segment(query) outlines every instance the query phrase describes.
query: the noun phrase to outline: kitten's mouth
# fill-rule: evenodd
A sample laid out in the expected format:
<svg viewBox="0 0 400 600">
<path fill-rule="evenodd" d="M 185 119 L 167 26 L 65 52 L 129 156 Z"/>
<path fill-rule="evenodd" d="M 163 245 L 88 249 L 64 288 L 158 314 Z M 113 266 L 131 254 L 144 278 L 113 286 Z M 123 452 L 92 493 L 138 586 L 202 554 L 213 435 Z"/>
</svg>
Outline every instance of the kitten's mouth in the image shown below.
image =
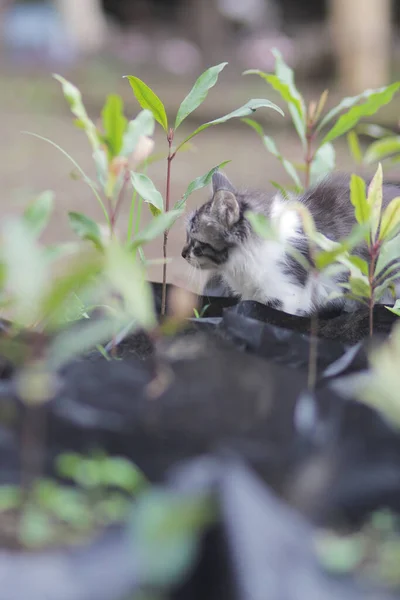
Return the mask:
<svg viewBox="0 0 400 600">
<path fill-rule="evenodd" d="M 215 269 L 216 264 L 214 264 L 210 261 L 202 259 L 200 259 L 188 256 L 185 259 L 193 268 L 201 270 L 206 270 Z"/>
</svg>

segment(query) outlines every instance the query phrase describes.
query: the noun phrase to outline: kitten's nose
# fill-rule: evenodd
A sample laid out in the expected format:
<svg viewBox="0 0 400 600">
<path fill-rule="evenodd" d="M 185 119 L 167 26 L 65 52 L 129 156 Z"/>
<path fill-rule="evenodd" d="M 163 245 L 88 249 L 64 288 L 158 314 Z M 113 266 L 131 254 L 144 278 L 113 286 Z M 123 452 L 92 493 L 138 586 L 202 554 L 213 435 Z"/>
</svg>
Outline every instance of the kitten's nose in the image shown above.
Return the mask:
<svg viewBox="0 0 400 600">
<path fill-rule="evenodd" d="M 185 259 L 187 258 L 188 252 L 188 246 L 184 246 L 183 250 L 182 251 L 181 256 Z"/>
</svg>

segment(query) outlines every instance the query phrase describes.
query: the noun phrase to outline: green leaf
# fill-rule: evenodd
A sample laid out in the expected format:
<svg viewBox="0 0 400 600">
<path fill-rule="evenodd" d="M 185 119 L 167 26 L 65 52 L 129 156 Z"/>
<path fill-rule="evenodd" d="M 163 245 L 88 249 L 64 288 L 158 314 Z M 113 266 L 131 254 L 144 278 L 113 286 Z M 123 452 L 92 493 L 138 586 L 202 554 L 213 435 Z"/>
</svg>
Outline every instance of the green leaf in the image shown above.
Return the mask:
<svg viewBox="0 0 400 600">
<path fill-rule="evenodd" d="M 398 299 L 397 299 L 394 306 L 392 307 L 386 306 L 386 308 L 397 316 L 400 316 L 400 300 Z"/>
<path fill-rule="evenodd" d="M 132 516 L 130 525 L 133 538 L 137 545 L 137 563 L 139 579 L 146 585 L 161 587 L 175 585 L 185 577 L 196 558 L 198 549 L 198 538 L 203 529 L 215 519 L 213 505 L 206 497 L 190 497 L 186 494 L 181 496 L 175 493 L 154 489 L 150 492 L 141 494 L 132 512 Z"/>
<path fill-rule="evenodd" d="M 296 187 L 299 191 L 303 189 L 301 182 L 295 167 L 289 160 L 285 159 L 278 149 L 275 142 L 272 137 L 267 136 L 263 136 L 263 140 L 264 144 L 268 151 L 280 161 L 285 170 L 294 182 Z"/>
<path fill-rule="evenodd" d="M 389 204 L 386 208 L 382 216 L 379 239 L 381 240 L 388 239 L 399 233 L 400 221 L 400 197 L 395 197 Z"/>
<path fill-rule="evenodd" d="M 153 206 L 157 211 L 156 215 L 157 213 L 163 212 L 164 208 L 163 203 L 163 199 L 161 194 L 155 187 L 152 181 L 148 176 L 144 174 L 131 171 L 131 180 L 133 188 L 134 188 L 144 201 L 150 204 L 150 209 L 151 211 Z"/>
<path fill-rule="evenodd" d="M 213 175 L 219 170 L 225 167 L 231 161 L 229 160 L 221 163 L 217 166 L 213 168 L 204 175 L 198 177 L 189 184 L 187 189 L 183 195 L 181 200 L 177 202 L 174 208 L 180 208 L 184 207 L 188 198 L 192 193 L 201 189 L 205 187 L 211 183 Z"/>
<path fill-rule="evenodd" d="M 241 120 L 253 129 L 262 137 L 264 136 L 264 131 L 261 125 L 253 119 L 249 118 L 242 118 Z"/>
<path fill-rule="evenodd" d="M 206 123 L 202 125 L 193 132 L 180 144 L 176 150 L 177 151 L 192 138 L 211 126 L 224 123 L 233 118 L 242 118 L 252 114 L 258 109 L 263 107 L 272 109 L 278 112 L 284 117 L 284 112 L 276 105 L 268 100 L 260 99 L 251 99 L 243 106 L 222 117 Z"/>
<path fill-rule="evenodd" d="M 168 121 L 165 108 L 159 97 L 141 80 L 134 76 L 126 76 L 131 86 L 135 96 L 138 102 L 143 109 L 147 109 L 151 111 L 155 119 L 163 128 L 167 133 L 168 129 Z"/>
<path fill-rule="evenodd" d="M 379 164 L 378 168 L 370 185 L 368 191 L 368 199 L 367 199 L 371 212 L 371 234 L 374 241 L 376 240 L 381 218 L 381 213 L 383 194 L 383 173 L 381 164 Z"/>
<path fill-rule="evenodd" d="M 140 264 L 130 252 L 115 242 L 110 244 L 106 250 L 106 259 L 105 274 L 113 288 L 115 292 L 120 294 L 123 298 L 126 314 L 137 322 L 138 326 L 144 329 L 153 329 L 156 325 L 156 318 L 154 310 L 154 304 L 152 292 L 150 285 L 146 280 L 144 272 Z"/>
<path fill-rule="evenodd" d="M 349 281 L 350 289 L 354 296 L 359 296 L 362 298 L 370 298 L 371 290 L 368 282 L 366 278 L 362 278 L 350 277 Z"/>
<path fill-rule="evenodd" d="M 349 255 L 349 260 L 361 273 L 367 277 L 368 277 L 369 273 L 369 266 L 366 260 L 365 260 L 358 256 L 352 255 L 350 257 Z"/>
<path fill-rule="evenodd" d="M 216 84 L 219 74 L 228 63 L 225 62 L 208 69 L 198 78 L 192 89 L 180 105 L 176 118 L 175 125 L 176 130 L 184 120 L 190 114 L 200 106 L 207 96 L 210 89 Z"/>
<path fill-rule="evenodd" d="M 128 158 L 134 151 L 139 141 L 141 136 L 151 137 L 154 134 L 155 122 L 152 112 L 149 110 L 144 110 L 139 113 L 135 119 L 129 122 L 123 138 L 123 143 L 121 151 L 121 155 Z"/>
<path fill-rule="evenodd" d="M 356 175 L 352 175 L 351 179 L 350 188 L 350 198 L 351 202 L 355 209 L 355 216 L 358 223 L 361 224 L 368 223 L 370 219 L 371 213 L 371 208 L 367 202 L 366 191 L 366 185 L 364 180 L 360 177 Z"/>
<path fill-rule="evenodd" d="M 371 144 L 366 152 L 365 157 L 365 161 L 367 164 L 371 164 L 375 162 L 378 162 L 391 156 L 400 153 L 400 136 L 391 136 L 380 140 L 375 141 Z"/>
<path fill-rule="evenodd" d="M 89 289 L 93 288 L 96 276 L 99 274 L 103 265 L 103 258 L 101 253 L 95 252 L 85 252 L 75 258 L 74 262 L 69 264 L 67 269 L 59 276 L 54 279 L 50 288 L 44 296 L 42 302 L 42 318 L 46 318 L 47 323 L 50 328 L 56 328 L 65 321 L 65 315 L 68 309 L 72 294 L 81 295 Z"/>
<path fill-rule="evenodd" d="M 399 278 L 398 272 L 395 273 L 395 274 L 385 278 L 384 282 L 375 288 L 374 293 L 374 297 L 375 303 L 379 302 L 384 295 L 388 290 L 389 292 L 391 288 L 393 283 L 398 282 Z"/>
<path fill-rule="evenodd" d="M 316 153 L 311 165 L 310 178 L 310 184 L 314 185 L 329 174 L 333 172 L 335 168 L 335 162 L 336 156 L 334 148 L 332 144 L 326 143 L 319 148 Z"/>
<path fill-rule="evenodd" d="M 22 513 L 21 518 L 19 535 L 23 544 L 28 547 L 39 547 L 46 544 L 52 539 L 54 532 L 49 518 L 46 513 L 33 505 L 29 505 Z"/>
<path fill-rule="evenodd" d="M 277 238 L 277 234 L 270 219 L 268 219 L 265 215 L 258 213 L 247 211 L 244 216 L 248 220 L 256 234 L 265 239 L 269 239 L 274 240 Z"/>
<path fill-rule="evenodd" d="M 120 322 L 115 319 L 105 318 L 101 320 L 84 320 L 84 323 L 78 328 L 69 328 L 58 333 L 52 340 L 47 350 L 47 365 L 49 369 L 57 370 L 73 359 L 91 350 L 95 349 L 98 344 L 104 343 L 110 340 L 117 330 L 127 324 L 122 320 Z"/>
<path fill-rule="evenodd" d="M 127 120 L 124 115 L 123 110 L 123 101 L 119 95 L 109 95 L 102 112 L 103 127 L 105 135 L 105 139 L 111 158 L 119 155 L 123 144 L 123 137 L 127 127 Z"/>
<path fill-rule="evenodd" d="M 39 237 L 48 224 L 54 204 L 54 193 L 51 191 L 46 191 L 41 194 L 32 202 L 27 207 L 24 212 L 23 218 L 32 233 L 35 237 Z"/>
<path fill-rule="evenodd" d="M 84 215 L 80 213 L 76 212 L 69 212 L 68 215 L 70 225 L 72 229 L 81 239 L 86 240 L 92 241 L 98 249 L 102 249 L 103 245 L 101 241 L 101 235 L 99 227 L 95 221 Z"/>
<path fill-rule="evenodd" d="M 70 106 L 72 113 L 76 116 L 80 123 L 80 125 L 84 130 L 91 144 L 93 151 L 97 150 L 100 146 L 100 138 L 97 130 L 93 122 L 89 118 L 83 103 L 81 93 L 78 88 L 59 75 L 54 75 L 53 77 L 61 83 L 64 95 Z"/>
<path fill-rule="evenodd" d="M 396 236 L 388 241 L 384 241 L 384 242 L 380 250 L 378 259 L 375 270 L 375 277 L 380 277 L 389 266 L 392 262 L 396 262 L 400 261 L 400 236 Z"/>
<path fill-rule="evenodd" d="M 268 74 L 258 70 L 248 70 L 243 74 L 257 74 L 269 83 L 280 95 L 284 101 L 288 103 L 291 116 L 297 132 L 304 145 L 305 141 L 305 133 L 306 129 L 305 120 L 305 112 L 304 101 L 295 84 L 294 77 L 294 73 L 292 69 L 286 65 L 280 52 L 276 48 L 273 52 L 276 60 L 275 67 L 276 75 Z"/>
<path fill-rule="evenodd" d="M 355 127 L 361 118 L 375 114 L 381 107 L 389 103 L 400 87 L 400 81 L 387 87 L 382 88 L 378 90 L 370 90 L 365 92 L 359 96 L 345 99 L 323 119 L 318 129 L 320 129 L 345 108 L 349 108 L 348 112 L 341 116 L 330 131 L 326 135 L 322 143 L 326 143 L 334 140 Z M 356 105 L 359 100 L 366 98 L 364 104 Z"/>
<path fill-rule="evenodd" d="M 352 156 L 356 164 L 362 164 L 363 158 L 358 135 L 354 130 L 347 133 L 347 140 L 349 149 Z"/>
<path fill-rule="evenodd" d="M 168 212 L 157 214 L 142 231 L 138 233 L 130 247 L 130 249 L 134 249 L 147 243 L 152 241 L 164 233 L 165 230 L 169 230 L 180 216 L 183 214 L 183 210 L 172 210 Z"/>
<path fill-rule="evenodd" d="M 33 325 L 40 318 L 42 299 L 49 285 L 49 277 L 48 266 L 42 250 L 34 238 L 26 222 L 14 219 L 4 225 L 2 235 L 3 239 L 2 250 L 2 259 L 6 268 L 6 287 L 13 300 L 14 319 L 22 325 Z"/>
</svg>

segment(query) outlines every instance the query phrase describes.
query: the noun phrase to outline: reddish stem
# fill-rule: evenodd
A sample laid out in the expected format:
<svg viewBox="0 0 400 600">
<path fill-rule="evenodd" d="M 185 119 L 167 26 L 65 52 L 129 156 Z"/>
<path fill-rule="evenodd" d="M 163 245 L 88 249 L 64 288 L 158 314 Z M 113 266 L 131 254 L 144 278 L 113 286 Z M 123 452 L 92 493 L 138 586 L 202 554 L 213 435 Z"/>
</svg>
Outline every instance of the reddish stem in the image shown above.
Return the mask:
<svg viewBox="0 0 400 600">
<path fill-rule="evenodd" d="M 165 211 L 168 212 L 170 207 L 170 193 L 171 171 L 171 165 L 172 161 L 175 156 L 175 153 L 172 153 L 172 144 L 174 136 L 174 130 L 170 128 L 167 138 L 169 150 L 167 160 L 167 175 L 166 188 Z M 168 236 L 169 231 L 167 229 L 164 233 L 163 250 L 163 257 L 164 261 L 163 268 L 162 291 L 161 312 L 161 316 L 164 316 L 166 312 L 166 297 L 167 275 L 167 258 Z"/>
<path fill-rule="evenodd" d="M 314 138 L 314 134 L 312 130 L 312 125 L 308 125 L 306 135 L 306 147 L 305 170 L 305 188 L 308 189 L 310 185 L 311 172 L 311 168 L 314 157 L 313 148 L 312 150 L 312 145 Z"/>
</svg>

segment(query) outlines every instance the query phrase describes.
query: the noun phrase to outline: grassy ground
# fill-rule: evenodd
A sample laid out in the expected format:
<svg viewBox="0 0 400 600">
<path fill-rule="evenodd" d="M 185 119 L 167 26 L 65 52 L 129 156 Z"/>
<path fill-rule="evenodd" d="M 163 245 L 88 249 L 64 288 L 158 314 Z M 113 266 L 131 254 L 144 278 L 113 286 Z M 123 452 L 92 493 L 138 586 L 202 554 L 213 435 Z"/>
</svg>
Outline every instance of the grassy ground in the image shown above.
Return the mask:
<svg viewBox="0 0 400 600">
<path fill-rule="evenodd" d="M 1 197 L 0 217 L 20 211 L 32 193 L 52 188 L 56 195 L 56 212 L 46 236 L 49 241 L 71 238 L 66 216 L 68 210 L 80 211 L 101 220 L 101 213 L 91 192 L 84 183 L 70 178 L 72 166 L 63 155 L 46 143 L 22 133 L 27 130 L 49 137 L 67 150 L 88 173 L 93 175 L 93 167 L 88 144 L 83 133 L 74 128 L 71 116 L 61 95 L 59 85 L 51 79 L 50 74 L 14 74 L 4 69 L 0 74 L 0 84 L 2 91 L 0 102 L 0 128 L 2 135 L 0 162 Z M 274 158 L 267 153 L 256 134 L 241 123 L 211 128 L 196 138 L 196 148 L 177 157 L 173 164 L 172 185 L 172 197 L 174 201 L 180 197 L 190 181 L 224 160 L 232 160 L 225 171 L 238 186 L 272 189 L 269 180 L 274 179 L 284 184 L 287 180 L 283 170 Z M 120 77 L 121 73 L 107 65 L 86 71 L 82 69 L 63 74 L 81 85 L 91 117 L 97 118 L 106 93 L 121 92 L 127 100 L 127 115 L 135 115 L 138 108 L 130 92 L 128 83 Z M 250 79 L 239 78 L 234 84 L 231 80 L 212 91 L 203 109 L 196 113 L 197 122 L 188 122 L 186 129 L 182 127 L 182 136 L 202 121 L 217 117 L 236 108 L 252 97 L 273 97 L 266 85 L 259 82 L 250 84 Z M 300 148 L 286 121 L 271 111 L 265 110 L 258 115 L 269 134 L 274 136 L 282 153 L 292 160 L 301 160 Z M 197 286 L 180 254 L 184 238 L 184 220 L 171 231 L 169 253 L 173 260 L 169 270 L 169 279 L 176 284 Z M 147 79 L 165 100 L 168 110 L 172 113 L 186 93 L 190 82 Z M 165 163 L 155 163 L 149 171 L 158 188 L 163 191 L 165 186 Z M 338 168 L 344 170 L 353 168 L 344 143 L 338 143 Z M 147 255 L 153 258 L 161 257 L 161 240 L 148 248 Z M 189 200 L 190 210 L 207 198 L 206 192 L 199 192 Z M 158 129 L 156 136 L 157 152 L 165 148 L 165 139 Z M 127 202 L 121 213 L 120 226 L 124 231 L 129 207 Z M 155 267 L 148 275 L 155 279 L 161 279 L 161 268 Z M 143 223 L 149 218 L 145 207 L 143 214 Z"/>
</svg>

